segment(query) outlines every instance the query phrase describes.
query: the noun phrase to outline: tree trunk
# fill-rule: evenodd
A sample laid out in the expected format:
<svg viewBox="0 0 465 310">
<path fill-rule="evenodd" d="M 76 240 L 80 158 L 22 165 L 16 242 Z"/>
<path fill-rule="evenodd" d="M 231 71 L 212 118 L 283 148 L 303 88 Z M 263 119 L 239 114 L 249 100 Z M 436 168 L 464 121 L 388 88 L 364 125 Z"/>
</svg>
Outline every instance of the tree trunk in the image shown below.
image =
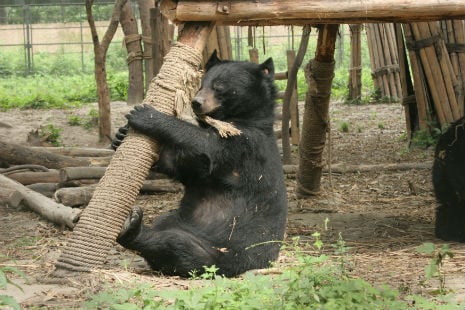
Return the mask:
<svg viewBox="0 0 465 310">
<path fill-rule="evenodd" d="M 357 24 L 349 25 L 351 38 L 350 44 L 351 46 L 351 60 L 349 72 L 349 100 L 359 100 L 361 97 L 361 49 L 361 38 L 360 33 L 361 25 Z"/>
<path fill-rule="evenodd" d="M 301 141 L 299 151 L 299 170 L 297 176 L 297 195 L 303 197 L 318 194 L 320 190 L 320 182 L 322 171 L 322 154 L 325 146 L 326 134 L 329 128 L 329 104 L 332 81 L 334 74 L 334 56 L 336 39 L 339 25 L 323 25 L 319 30 L 317 46 L 314 59 L 310 61 L 306 68 L 305 73 L 309 89 L 306 98 Z"/>
<path fill-rule="evenodd" d="M 116 0 L 111 20 L 102 40 L 100 42 L 93 16 L 92 10 L 93 0 L 86 0 L 85 4 L 87 17 L 91 33 L 94 50 L 94 63 L 95 67 L 94 71 L 96 82 L 98 96 L 99 118 L 99 142 L 110 142 L 112 138 L 111 125 L 110 93 L 109 91 L 106 74 L 106 56 L 109 45 L 117 29 L 122 8 L 126 1 L 127 0 Z"/>
<path fill-rule="evenodd" d="M 129 82 L 127 103 L 130 105 L 140 104 L 142 102 L 144 95 L 144 88 L 142 62 L 143 56 L 141 44 L 141 37 L 138 32 L 138 27 L 134 15 L 130 1 L 127 1 L 123 7 L 121 13 L 120 22 L 125 36 L 124 40 L 127 51 L 128 75 Z"/>
<path fill-rule="evenodd" d="M 150 10 L 155 7 L 155 1 L 138 0 L 139 11 L 141 22 L 142 33 L 143 49 L 143 54 L 145 74 L 145 81 L 146 89 L 148 89 L 151 80 L 154 76 L 153 72 L 152 49 L 152 39 L 151 34 L 152 32 L 151 27 L 150 14 Z"/>
</svg>

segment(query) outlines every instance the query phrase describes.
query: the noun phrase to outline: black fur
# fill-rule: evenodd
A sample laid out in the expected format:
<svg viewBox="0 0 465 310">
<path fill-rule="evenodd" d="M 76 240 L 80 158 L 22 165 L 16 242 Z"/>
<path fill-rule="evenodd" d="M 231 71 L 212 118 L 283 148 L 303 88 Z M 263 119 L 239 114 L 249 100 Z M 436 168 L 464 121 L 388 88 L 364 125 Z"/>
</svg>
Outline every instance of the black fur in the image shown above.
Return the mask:
<svg viewBox="0 0 465 310">
<path fill-rule="evenodd" d="M 161 145 L 161 153 L 156 169 L 182 182 L 185 187 L 185 192 L 178 209 L 155 220 L 151 227 L 141 225 L 142 210 L 136 207 L 128 219 L 118 239 L 119 243 L 127 248 L 138 251 L 154 269 L 170 275 L 188 276 L 191 270 L 203 271 L 203 266 L 214 265 L 220 269 L 217 273 L 232 277 L 251 269 L 264 268 L 277 258 L 284 234 L 287 214 L 286 194 L 280 157 L 273 132 L 275 89 L 273 82 L 273 63 L 270 59 L 260 65 L 246 62 L 220 61 L 214 53 L 207 64 L 207 71 L 202 81 L 202 86 L 193 102 L 194 111 L 199 115 L 208 115 L 216 119 L 230 122 L 243 132 L 239 135 L 221 139 L 216 129 L 202 122 L 200 127 L 159 112 L 150 106 L 137 107 L 127 115 L 130 127 L 157 140 Z"/>
<path fill-rule="evenodd" d="M 452 124 L 439 139 L 435 151 L 435 158 L 433 168 L 433 184 L 436 197 L 438 201 L 438 205 L 436 209 L 436 214 L 435 233 L 438 238 L 449 241 L 465 242 L 465 133 L 465 118 L 463 117 Z"/>
</svg>

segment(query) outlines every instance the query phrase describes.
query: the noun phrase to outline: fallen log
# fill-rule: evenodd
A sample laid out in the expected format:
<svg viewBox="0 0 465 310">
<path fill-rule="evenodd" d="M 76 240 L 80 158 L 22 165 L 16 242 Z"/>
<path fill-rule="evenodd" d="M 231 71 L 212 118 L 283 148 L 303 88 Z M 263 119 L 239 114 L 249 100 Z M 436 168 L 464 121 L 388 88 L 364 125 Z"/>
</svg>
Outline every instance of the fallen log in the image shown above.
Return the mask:
<svg viewBox="0 0 465 310">
<path fill-rule="evenodd" d="M 59 187 L 59 183 L 35 183 L 33 184 L 27 185 L 26 187 L 35 191 L 49 198 L 53 198 L 55 192 Z"/>
<path fill-rule="evenodd" d="M 380 0 L 361 1 L 347 0 L 334 1 L 320 0 L 271 0 L 248 1 L 244 0 L 230 1 L 186 0 L 181 1 L 167 0 L 161 2 L 161 12 L 175 23 L 190 21 L 212 21 L 217 24 L 240 25 L 302 25 L 314 23 L 324 24 L 384 22 L 394 22 L 417 21 L 463 18 L 465 14 L 465 6 L 462 0 L 425 0 L 421 1 L 411 0 L 394 0 L 390 1 Z"/>
<path fill-rule="evenodd" d="M 43 147 L 35 146 L 30 149 L 41 151 L 62 155 L 66 156 L 77 157 L 109 157 L 113 156 L 114 150 L 110 149 L 98 148 L 74 147 Z"/>
<path fill-rule="evenodd" d="M 29 185 L 39 183 L 60 183 L 60 171 L 56 169 L 50 169 L 44 172 L 42 171 L 35 172 L 31 171 L 25 172 L 19 172 L 8 174 L 9 178 L 18 182 L 24 185 Z"/>
<path fill-rule="evenodd" d="M 109 162 L 107 158 L 77 158 L 56 154 L 41 150 L 0 141 L 0 160 L 12 164 L 32 164 L 44 166 L 48 168 L 57 169 L 65 167 L 103 166 L 107 166 Z"/>
<path fill-rule="evenodd" d="M 81 210 L 71 208 L 55 202 L 51 199 L 44 196 L 3 175 L 0 175 L 0 187 L 7 188 L 17 191 L 22 197 L 26 205 L 33 211 L 39 214 L 46 219 L 54 223 L 61 225 L 65 225 L 72 229 L 79 218 Z"/>
<path fill-rule="evenodd" d="M 61 182 L 66 182 L 74 180 L 93 179 L 99 179 L 104 176 L 107 167 L 67 167 L 60 170 L 60 178 Z M 166 179 L 167 177 L 166 175 L 150 171 L 146 179 Z"/>
<path fill-rule="evenodd" d="M 16 208 L 20 205 L 23 200 L 22 196 L 19 192 L 12 188 L 2 187 L 4 188 L 0 188 L 0 205 L 6 205 L 11 207 Z"/>
<path fill-rule="evenodd" d="M 56 191 L 54 195 L 54 199 L 58 202 L 64 205 L 72 207 L 87 205 L 91 199 L 97 185 L 98 184 L 85 186 L 61 188 Z M 147 194 L 159 193 L 166 192 L 173 192 L 171 193 L 180 192 L 183 188 L 180 183 L 167 179 L 158 179 L 154 180 L 145 180 L 140 192 Z"/>
<path fill-rule="evenodd" d="M 402 171 L 414 169 L 431 169 L 433 161 L 427 161 L 420 163 L 402 163 L 380 164 L 363 164 L 359 165 L 341 164 L 335 164 L 331 165 L 331 173 L 337 173 L 341 174 L 348 173 L 364 172 L 383 171 Z M 285 174 L 295 174 L 298 169 L 298 165 L 283 165 L 283 170 Z M 323 173 L 328 173 L 329 169 L 327 166 L 323 168 Z"/>
</svg>

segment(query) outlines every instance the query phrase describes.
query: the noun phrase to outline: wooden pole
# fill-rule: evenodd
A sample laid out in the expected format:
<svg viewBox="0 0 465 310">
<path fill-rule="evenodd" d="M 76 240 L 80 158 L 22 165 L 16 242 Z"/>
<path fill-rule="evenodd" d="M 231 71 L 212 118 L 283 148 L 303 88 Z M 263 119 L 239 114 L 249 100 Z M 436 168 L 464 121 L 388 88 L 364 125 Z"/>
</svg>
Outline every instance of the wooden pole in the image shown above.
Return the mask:
<svg viewBox="0 0 465 310">
<path fill-rule="evenodd" d="M 86 271 L 102 265 L 122 226 L 152 166 L 158 159 L 158 144 L 154 141 L 143 135 L 131 131 L 117 150 L 104 175 L 100 181 L 89 204 L 84 210 L 73 232 L 72 238 L 67 243 L 56 264 L 55 276 L 60 277 L 66 276 L 68 271 Z M 185 105 L 195 93 L 199 85 L 199 71 L 202 61 L 201 55 L 213 25 L 209 23 L 186 23 L 179 37 L 178 43 L 172 46 L 157 76 L 153 81 L 144 102 L 153 105 L 163 113 L 174 114 L 176 100 L 187 99 L 176 103 Z"/>
<path fill-rule="evenodd" d="M 291 134 L 291 143 L 294 145 L 298 145 L 300 140 L 299 125 L 298 101 L 297 84 L 297 77 L 295 77 L 295 81 L 290 100 L 289 110 L 290 114 Z M 286 54 L 287 58 L 287 70 L 288 74 L 293 72 L 292 68 L 296 60 L 296 54 L 295 50 L 288 50 Z M 299 68 L 303 59 L 298 65 Z M 295 73 L 297 76 L 298 70 Z M 289 82 L 289 76 L 288 79 Z M 305 51 L 304 54 L 305 56 Z"/>
<path fill-rule="evenodd" d="M 169 49 L 170 43 L 171 38 L 172 38 L 170 29 L 171 27 L 168 22 L 168 19 L 161 14 L 159 6 L 150 10 L 150 16 L 152 31 L 152 54 L 153 76 L 157 75 L 163 63 L 163 58 L 167 53 Z"/>
<path fill-rule="evenodd" d="M 307 48 L 311 30 L 310 25 L 306 25 L 303 29 L 300 43 L 298 52 L 296 57 L 289 69 L 288 74 L 288 79 L 285 92 L 283 98 L 283 103 L 281 129 L 281 133 L 283 152 L 283 163 L 291 163 L 291 151 L 289 137 L 289 126 L 291 103 L 292 97 L 296 87 L 297 81 L 297 74 L 300 67 L 303 61 Z"/>
<path fill-rule="evenodd" d="M 398 55 L 399 71 L 399 86 L 401 102 L 404 108 L 408 140 L 410 144 L 412 133 L 419 129 L 418 118 L 418 113 L 413 86 L 411 79 L 410 71 L 406 53 L 406 48 L 404 42 L 404 38 L 400 24 L 395 24 L 394 29 L 397 51 L 396 55 Z"/>
<path fill-rule="evenodd" d="M 429 130 L 429 123 L 431 119 L 431 111 L 429 107 L 429 96 L 427 90 L 426 79 L 424 71 L 421 64 L 419 53 L 411 47 L 412 47 L 415 41 L 413 35 L 412 28 L 412 24 L 404 24 L 403 27 L 407 44 L 407 46 L 411 46 L 409 49 L 410 62 L 411 64 L 414 83 L 414 91 L 416 99 L 417 108 L 418 112 L 418 121 L 420 130 Z"/>
<path fill-rule="evenodd" d="M 465 6 L 462 0 L 393 0 L 389 1 L 383 0 L 358 1 L 350 0 L 329 1 L 325 0 L 268 0 L 250 1 L 246 0 L 228 1 L 186 0 L 181 1 L 165 0 L 161 2 L 162 12 L 174 22 L 193 21 L 213 21 L 217 23 L 233 25 L 298 25 L 313 24 L 363 23 L 374 22 L 435 20 L 451 18 L 463 18 L 465 14 Z"/>
<path fill-rule="evenodd" d="M 360 33 L 361 29 L 361 25 L 357 24 L 349 24 L 350 33 L 351 59 L 349 71 L 349 99 L 354 100 L 359 100 L 361 97 L 361 88 L 362 84 L 361 79 L 361 38 Z"/>
</svg>

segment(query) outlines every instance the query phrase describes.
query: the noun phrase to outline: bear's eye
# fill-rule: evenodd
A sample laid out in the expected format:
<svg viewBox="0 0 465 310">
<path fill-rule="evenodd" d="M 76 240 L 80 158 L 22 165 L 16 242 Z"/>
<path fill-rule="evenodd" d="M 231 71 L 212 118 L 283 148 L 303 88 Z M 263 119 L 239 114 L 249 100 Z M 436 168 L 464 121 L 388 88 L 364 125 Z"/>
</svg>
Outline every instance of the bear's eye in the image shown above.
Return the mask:
<svg viewBox="0 0 465 310">
<path fill-rule="evenodd" d="M 225 85 L 222 82 L 218 81 L 214 81 L 212 85 L 212 88 L 217 91 L 221 91 L 225 89 Z"/>
</svg>

